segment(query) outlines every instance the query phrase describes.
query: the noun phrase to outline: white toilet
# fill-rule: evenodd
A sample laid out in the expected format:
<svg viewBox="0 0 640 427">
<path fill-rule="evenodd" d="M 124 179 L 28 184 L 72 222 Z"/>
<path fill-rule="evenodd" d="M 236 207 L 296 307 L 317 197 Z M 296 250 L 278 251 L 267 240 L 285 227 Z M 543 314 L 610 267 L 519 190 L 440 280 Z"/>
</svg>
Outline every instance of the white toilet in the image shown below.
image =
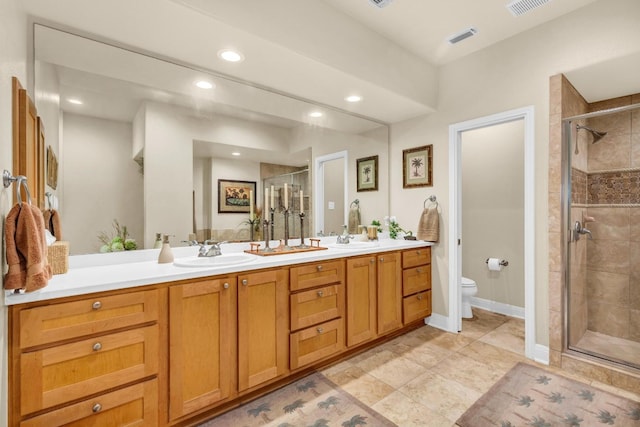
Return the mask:
<svg viewBox="0 0 640 427">
<path fill-rule="evenodd" d="M 475 281 L 465 277 L 462 277 L 461 282 L 461 300 L 462 304 L 461 308 L 462 314 L 462 318 L 473 318 L 473 315 L 471 305 L 471 298 L 477 294 L 478 290 L 477 285 Z"/>
</svg>

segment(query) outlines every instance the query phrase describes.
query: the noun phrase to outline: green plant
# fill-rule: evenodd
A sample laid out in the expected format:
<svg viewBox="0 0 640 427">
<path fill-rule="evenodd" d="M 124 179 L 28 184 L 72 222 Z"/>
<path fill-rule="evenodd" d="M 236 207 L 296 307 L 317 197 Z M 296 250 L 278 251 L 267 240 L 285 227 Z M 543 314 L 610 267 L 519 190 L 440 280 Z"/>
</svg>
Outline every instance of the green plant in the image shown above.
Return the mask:
<svg viewBox="0 0 640 427">
<path fill-rule="evenodd" d="M 129 234 L 126 226 L 121 226 L 115 218 L 112 224 L 116 235 L 99 232 L 98 238 L 103 245 L 101 246 L 100 251 L 101 253 L 133 250 L 137 249 L 137 244 L 135 240 L 129 237 Z"/>
<path fill-rule="evenodd" d="M 407 235 L 411 236 L 413 232 L 404 230 L 399 224 L 395 216 L 390 217 L 386 216 L 385 219 L 385 223 L 388 227 L 389 233 L 390 238 L 396 239 L 399 233 L 404 233 Z"/>
<path fill-rule="evenodd" d="M 382 232 L 383 230 L 380 221 L 376 220 L 372 220 L 371 225 L 376 226 L 378 232 Z"/>
</svg>

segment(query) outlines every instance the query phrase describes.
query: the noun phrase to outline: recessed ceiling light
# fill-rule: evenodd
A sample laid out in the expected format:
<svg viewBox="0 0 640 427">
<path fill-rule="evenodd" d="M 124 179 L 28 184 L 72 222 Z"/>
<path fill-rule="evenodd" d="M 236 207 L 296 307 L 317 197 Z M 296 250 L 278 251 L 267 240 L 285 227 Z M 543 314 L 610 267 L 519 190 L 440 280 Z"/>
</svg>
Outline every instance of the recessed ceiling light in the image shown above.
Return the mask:
<svg viewBox="0 0 640 427">
<path fill-rule="evenodd" d="M 242 154 L 239 152 L 232 152 L 231 154 L 234 156 L 239 156 Z"/>
<path fill-rule="evenodd" d="M 195 83 L 196 86 L 202 89 L 211 89 L 214 87 L 213 83 L 212 83 L 208 81 L 202 80 Z"/>
<path fill-rule="evenodd" d="M 314 112 L 309 113 L 309 117 L 316 118 L 322 117 L 323 115 L 323 113 L 318 111 L 314 111 Z"/>
<path fill-rule="evenodd" d="M 350 95 L 345 98 L 346 101 L 349 102 L 353 103 L 360 102 L 362 99 L 362 97 L 358 95 Z"/>
<path fill-rule="evenodd" d="M 218 56 L 222 59 L 229 62 L 241 62 L 244 58 L 244 56 L 239 52 L 229 49 L 223 49 L 218 52 Z"/>
<path fill-rule="evenodd" d="M 72 104 L 78 105 L 82 105 L 84 103 L 80 100 L 75 98 L 68 98 L 67 101 Z"/>
</svg>

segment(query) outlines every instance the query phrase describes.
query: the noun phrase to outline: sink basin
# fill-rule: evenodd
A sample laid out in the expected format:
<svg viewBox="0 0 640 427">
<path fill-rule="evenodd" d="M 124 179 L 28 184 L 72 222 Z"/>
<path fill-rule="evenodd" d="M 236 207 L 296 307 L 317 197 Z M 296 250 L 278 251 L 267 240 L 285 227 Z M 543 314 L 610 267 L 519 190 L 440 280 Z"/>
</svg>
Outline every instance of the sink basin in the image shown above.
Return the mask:
<svg viewBox="0 0 640 427">
<path fill-rule="evenodd" d="M 244 264 L 252 262 L 256 260 L 256 256 L 242 253 L 233 253 L 231 254 L 224 254 L 213 257 L 193 257 L 181 258 L 174 260 L 174 265 L 180 267 L 189 267 L 193 268 L 208 267 L 223 267 Z"/>
<path fill-rule="evenodd" d="M 340 249 L 352 250 L 361 249 L 366 249 L 375 247 L 379 246 L 379 243 L 375 241 L 372 242 L 352 241 L 347 244 L 336 244 L 338 243 L 331 244 L 327 244 L 326 247 Z"/>
</svg>

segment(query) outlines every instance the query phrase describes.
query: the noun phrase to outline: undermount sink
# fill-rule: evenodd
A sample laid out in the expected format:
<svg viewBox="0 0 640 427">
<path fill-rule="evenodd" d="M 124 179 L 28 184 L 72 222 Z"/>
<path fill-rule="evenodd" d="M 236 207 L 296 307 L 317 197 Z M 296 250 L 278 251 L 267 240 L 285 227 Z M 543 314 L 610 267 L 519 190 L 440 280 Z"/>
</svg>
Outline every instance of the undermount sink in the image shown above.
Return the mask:
<svg viewBox="0 0 640 427">
<path fill-rule="evenodd" d="M 330 248 L 343 249 L 349 249 L 353 250 L 360 249 L 366 249 L 376 247 L 380 244 L 376 241 L 371 242 L 367 241 L 366 242 L 360 241 L 352 241 L 347 244 L 339 244 L 337 243 L 325 245 Z"/>
<path fill-rule="evenodd" d="M 230 254 L 223 254 L 218 256 L 208 257 L 191 257 L 175 259 L 174 261 L 174 265 L 180 267 L 189 267 L 193 268 L 208 267 L 223 267 L 249 263 L 255 261 L 257 258 L 253 255 L 241 253 L 234 253 Z"/>
</svg>

